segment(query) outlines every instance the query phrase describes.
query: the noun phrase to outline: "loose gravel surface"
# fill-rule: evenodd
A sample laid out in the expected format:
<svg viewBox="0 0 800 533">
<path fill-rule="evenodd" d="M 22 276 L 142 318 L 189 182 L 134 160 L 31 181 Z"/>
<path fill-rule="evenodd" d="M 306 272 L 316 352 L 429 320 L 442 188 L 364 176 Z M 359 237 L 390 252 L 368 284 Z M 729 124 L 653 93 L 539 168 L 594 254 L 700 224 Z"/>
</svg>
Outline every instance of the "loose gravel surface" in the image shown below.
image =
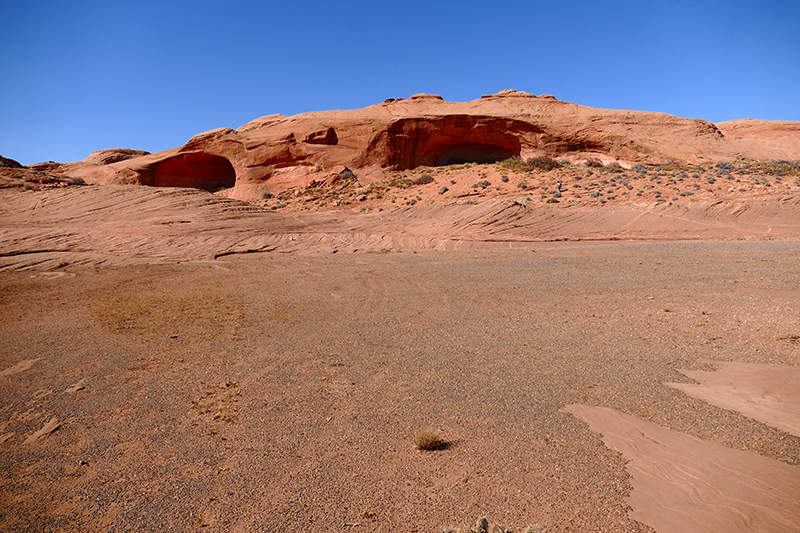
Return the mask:
<svg viewBox="0 0 800 533">
<path fill-rule="evenodd" d="M 0 529 L 7 531 L 431 531 L 474 523 L 478 515 L 518 532 L 532 524 L 544 531 L 653 531 L 630 517 L 627 499 L 632 489 L 623 456 L 605 446 L 600 435 L 562 408 L 573 403 L 605 407 L 733 449 L 745 449 L 789 464 L 800 465 L 800 439 L 732 411 L 720 409 L 663 384 L 692 382 L 677 369 L 712 370 L 716 361 L 800 365 L 800 240 L 787 239 L 677 242 L 551 243 L 504 251 L 235 256 L 217 261 L 117 267 L 65 267 L 55 272 L 1 272 L 0 281 Z M 448 445 L 427 453 L 414 448 L 415 436 L 424 429 L 438 431 Z M 58 426 L 26 444 L 25 440 L 55 419 Z"/>
</svg>

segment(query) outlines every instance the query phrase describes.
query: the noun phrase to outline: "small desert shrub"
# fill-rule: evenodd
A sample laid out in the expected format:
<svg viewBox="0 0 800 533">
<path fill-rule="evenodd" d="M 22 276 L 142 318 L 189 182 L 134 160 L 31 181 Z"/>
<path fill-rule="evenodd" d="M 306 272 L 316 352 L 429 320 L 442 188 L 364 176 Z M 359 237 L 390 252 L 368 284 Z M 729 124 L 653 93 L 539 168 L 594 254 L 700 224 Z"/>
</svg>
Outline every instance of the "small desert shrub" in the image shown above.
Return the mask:
<svg viewBox="0 0 800 533">
<path fill-rule="evenodd" d="M 473 527 L 453 528 L 448 528 L 443 531 L 443 533 L 506 533 L 506 529 L 500 525 L 494 524 L 495 525 L 490 524 L 486 518 L 482 517 L 481 516 Z M 542 533 L 538 526 L 528 526 L 522 530 L 522 533 Z"/>
<path fill-rule="evenodd" d="M 561 167 L 560 163 L 554 159 L 546 156 L 540 156 L 524 160 L 518 156 L 514 156 L 514 157 L 504 160 L 500 163 L 503 168 L 518 172 L 527 172 L 533 170 L 538 170 L 547 171 Z"/>
<path fill-rule="evenodd" d="M 614 161 L 613 161 L 604 166 L 606 167 L 605 168 L 611 172 L 623 172 L 624 169 L 622 167 L 618 162 Z"/>
<path fill-rule="evenodd" d="M 415 436 L 415 445 L 420 450 L 429 451 L 433 451 L 441 449 L 445 446 L 445 442 L 437 431 L 430 430 L 422 430 Z"/>
<path fill-rule="evenodd" d="M 425 173 L 417 177 L 411 178 L 411 183 L 415 185 L 421 185 L 425 184 L 432 183 L 434 180 L 432 175 L 428 173 Z"/>
<path fill-rule="evenodd" d="M 521 157 L 517 156 L 510 157 L 512 158 L 501 161 L 500 166 L 512 171 L 523 172 L 527 170 L 525 161 Z"/>
<path fill-rule="evenodd" d="M 262 199 L 267 200 L 271 199 L 274 196 L 269 192 L 264 192 L 262 195 Z"/>
<path fill-rule="evenodd" d="M 449 189 L 447 187 L 443 186 L 439 191 L 438 194 L 442 195 L 443 194 L 447 192 L 448 192 Z"/>
<path fill-rule="evenodd" d="M 645 166 L 640 164 L 638 165 L 636 165 L 631 169 L 638 173 L 643 174 L 647 172 L 647 170 Z"/>
<path fill-rule="evenodd" d="M 588 167 L 593 168 L 599 168 L 603 167 L 603 165 L 602 161 L 596 158 L 590 158 L 585 160 L 584 164 Z"/>
<path fill-rule="evenodd" d="M 538 157 L 530 158 L 526 160 L 526 165 L 531 169 L 536 169 L 540 170 L 547 171 L 560 167 L 562 165 L 559 162 L 552 158 L 545 156 L 540 156 Z"/>
<path fill-rule="evenodd" d="M 411 180 L 403 177 L 395 176 L 387 183 L 388 187 L 392 188 L 396 188 L 405 189 L 411 186 Z"/>
<path fill-rule="evenodd" d="M 504 183 L 508 182 L 509 180 L 508 176 L 504 174 L 502 175 L 501 176 L 501 181 Z"/>
<path fill-rule="evenodd" d="M 356 178 L 356 177 L 352 170 L 345 168 L 339 175 L 342 180 L 352 180 Z"/>
<path fill-rule="evenodd" d="M 490 185 L 490 182 L 486 180 L 483 180 L 473 184 L 472 188 L 480 188 L 484 189 Z"/>
</svg>

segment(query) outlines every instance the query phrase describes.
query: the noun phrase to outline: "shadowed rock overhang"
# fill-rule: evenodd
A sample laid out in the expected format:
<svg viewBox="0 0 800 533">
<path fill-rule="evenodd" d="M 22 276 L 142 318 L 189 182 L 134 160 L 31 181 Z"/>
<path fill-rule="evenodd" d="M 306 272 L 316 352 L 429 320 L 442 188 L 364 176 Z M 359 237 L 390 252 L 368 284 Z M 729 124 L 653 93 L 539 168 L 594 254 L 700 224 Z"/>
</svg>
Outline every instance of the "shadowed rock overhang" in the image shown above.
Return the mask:
<svg viewBox="0 0 800 533">
<path fill-rule="evenodd" d="M 182 154 L 166 160 L 158 164 L 152 184 L 157 187 L 180 187 L 195 188 L 215 192 L 221 189 L 234 187 L 236 180 L 236 173 L 229 160 L 221 156 L 200 152 L 195 153 Z"/>
</svg>

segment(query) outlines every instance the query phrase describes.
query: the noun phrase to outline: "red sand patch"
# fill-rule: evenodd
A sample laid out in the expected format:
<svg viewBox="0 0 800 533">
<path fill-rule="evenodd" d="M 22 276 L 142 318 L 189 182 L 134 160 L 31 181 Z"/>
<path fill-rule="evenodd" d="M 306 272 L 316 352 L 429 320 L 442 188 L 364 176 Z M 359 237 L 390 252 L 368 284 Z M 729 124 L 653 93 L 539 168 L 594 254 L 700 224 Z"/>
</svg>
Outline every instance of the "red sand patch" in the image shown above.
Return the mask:
<svg viewBox="0 0 800 533">
<path fill-rule="evenodd" d="M 36 358 L 34 359 L 28 359 L 21 361 L 17 364 L 0 371 L 0 376 L 7 376 L 11 375 L 28 370 L 37 362 L 43 358 Z"/>
<path fill-rule="evenodd" d="M 629 462 L 626 467 L 632 477 L 633 491 L 627 502 L 633 507 L 631 517 L 652 527 L 661 533 L 758 531 L 765 532 L 795 532 L 800 530 L 800 469 L 750 452 L 730 449 L 650 423 L 610 408 L 571 404 L 564 409 L 588 424 L 593 431 L 603 434 L 603 440 L 607 446 L 623 454 Z"/>
<path fill-rule="evenodd" d="M 800 368 L 776 365 L 763 365 L 747 363 L 720 363 L 720 368 L 716 371 L 702 371 L 680 370 L 685 376 L 700 382 L 700 384 L 666 383 L 666 385 L 682 391 L 689 395 L 724 409 L 732 410 L 797 436 L 800 436 Z"/>
</svg>

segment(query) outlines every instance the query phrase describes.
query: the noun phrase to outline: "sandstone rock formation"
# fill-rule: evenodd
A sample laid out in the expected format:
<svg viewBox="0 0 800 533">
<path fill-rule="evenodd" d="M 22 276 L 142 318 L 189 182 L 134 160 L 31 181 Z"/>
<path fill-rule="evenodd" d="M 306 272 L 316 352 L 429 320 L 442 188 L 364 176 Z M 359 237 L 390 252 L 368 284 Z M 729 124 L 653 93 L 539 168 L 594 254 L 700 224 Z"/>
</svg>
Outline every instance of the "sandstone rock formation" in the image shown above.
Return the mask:
<svg viewBox="0 0 800 533">
<path fill-rule="evenodd" d="M 392 99 L 363 109 L 306 113 L 289 117 L 277 114 L 261 117 L 236 129 L 220 128 L 196 135 L 181 147 L 153 154 L 129 150 L 96 151 L 85 160 L 49 168 L 92 183 L 190 187 L 208 190 L 229 197 L 248 200 L 295 187 L 333 183 L 345 169 L 352 170 L 363 184 L 384 179 L 388 171 L 471 162 L 490 162 L 514 156 L 528 157 L 542 155 L 577 161 L 591 157 L 628 165 L 635 163 L 658 164 L 669 161 L 696 163 L 734 159 L 738 157 L 800 159 L 800 123 L 745 120 L 723 123 L 719 127 L 705 120 L 681 118 L 661 113 L 596 109 L 560 101 L 549 95 L 538 96 L 511 90 L 467 102 L 447 102 L 437 95 L 417 94 L 408 99 Z"/>
<path fill-rule="evenodd" d="M 24 168 L 21 164 L 15 160 L 3 157 L 4 156 L 0 155 L 0 168 Z"/>
</svg>

